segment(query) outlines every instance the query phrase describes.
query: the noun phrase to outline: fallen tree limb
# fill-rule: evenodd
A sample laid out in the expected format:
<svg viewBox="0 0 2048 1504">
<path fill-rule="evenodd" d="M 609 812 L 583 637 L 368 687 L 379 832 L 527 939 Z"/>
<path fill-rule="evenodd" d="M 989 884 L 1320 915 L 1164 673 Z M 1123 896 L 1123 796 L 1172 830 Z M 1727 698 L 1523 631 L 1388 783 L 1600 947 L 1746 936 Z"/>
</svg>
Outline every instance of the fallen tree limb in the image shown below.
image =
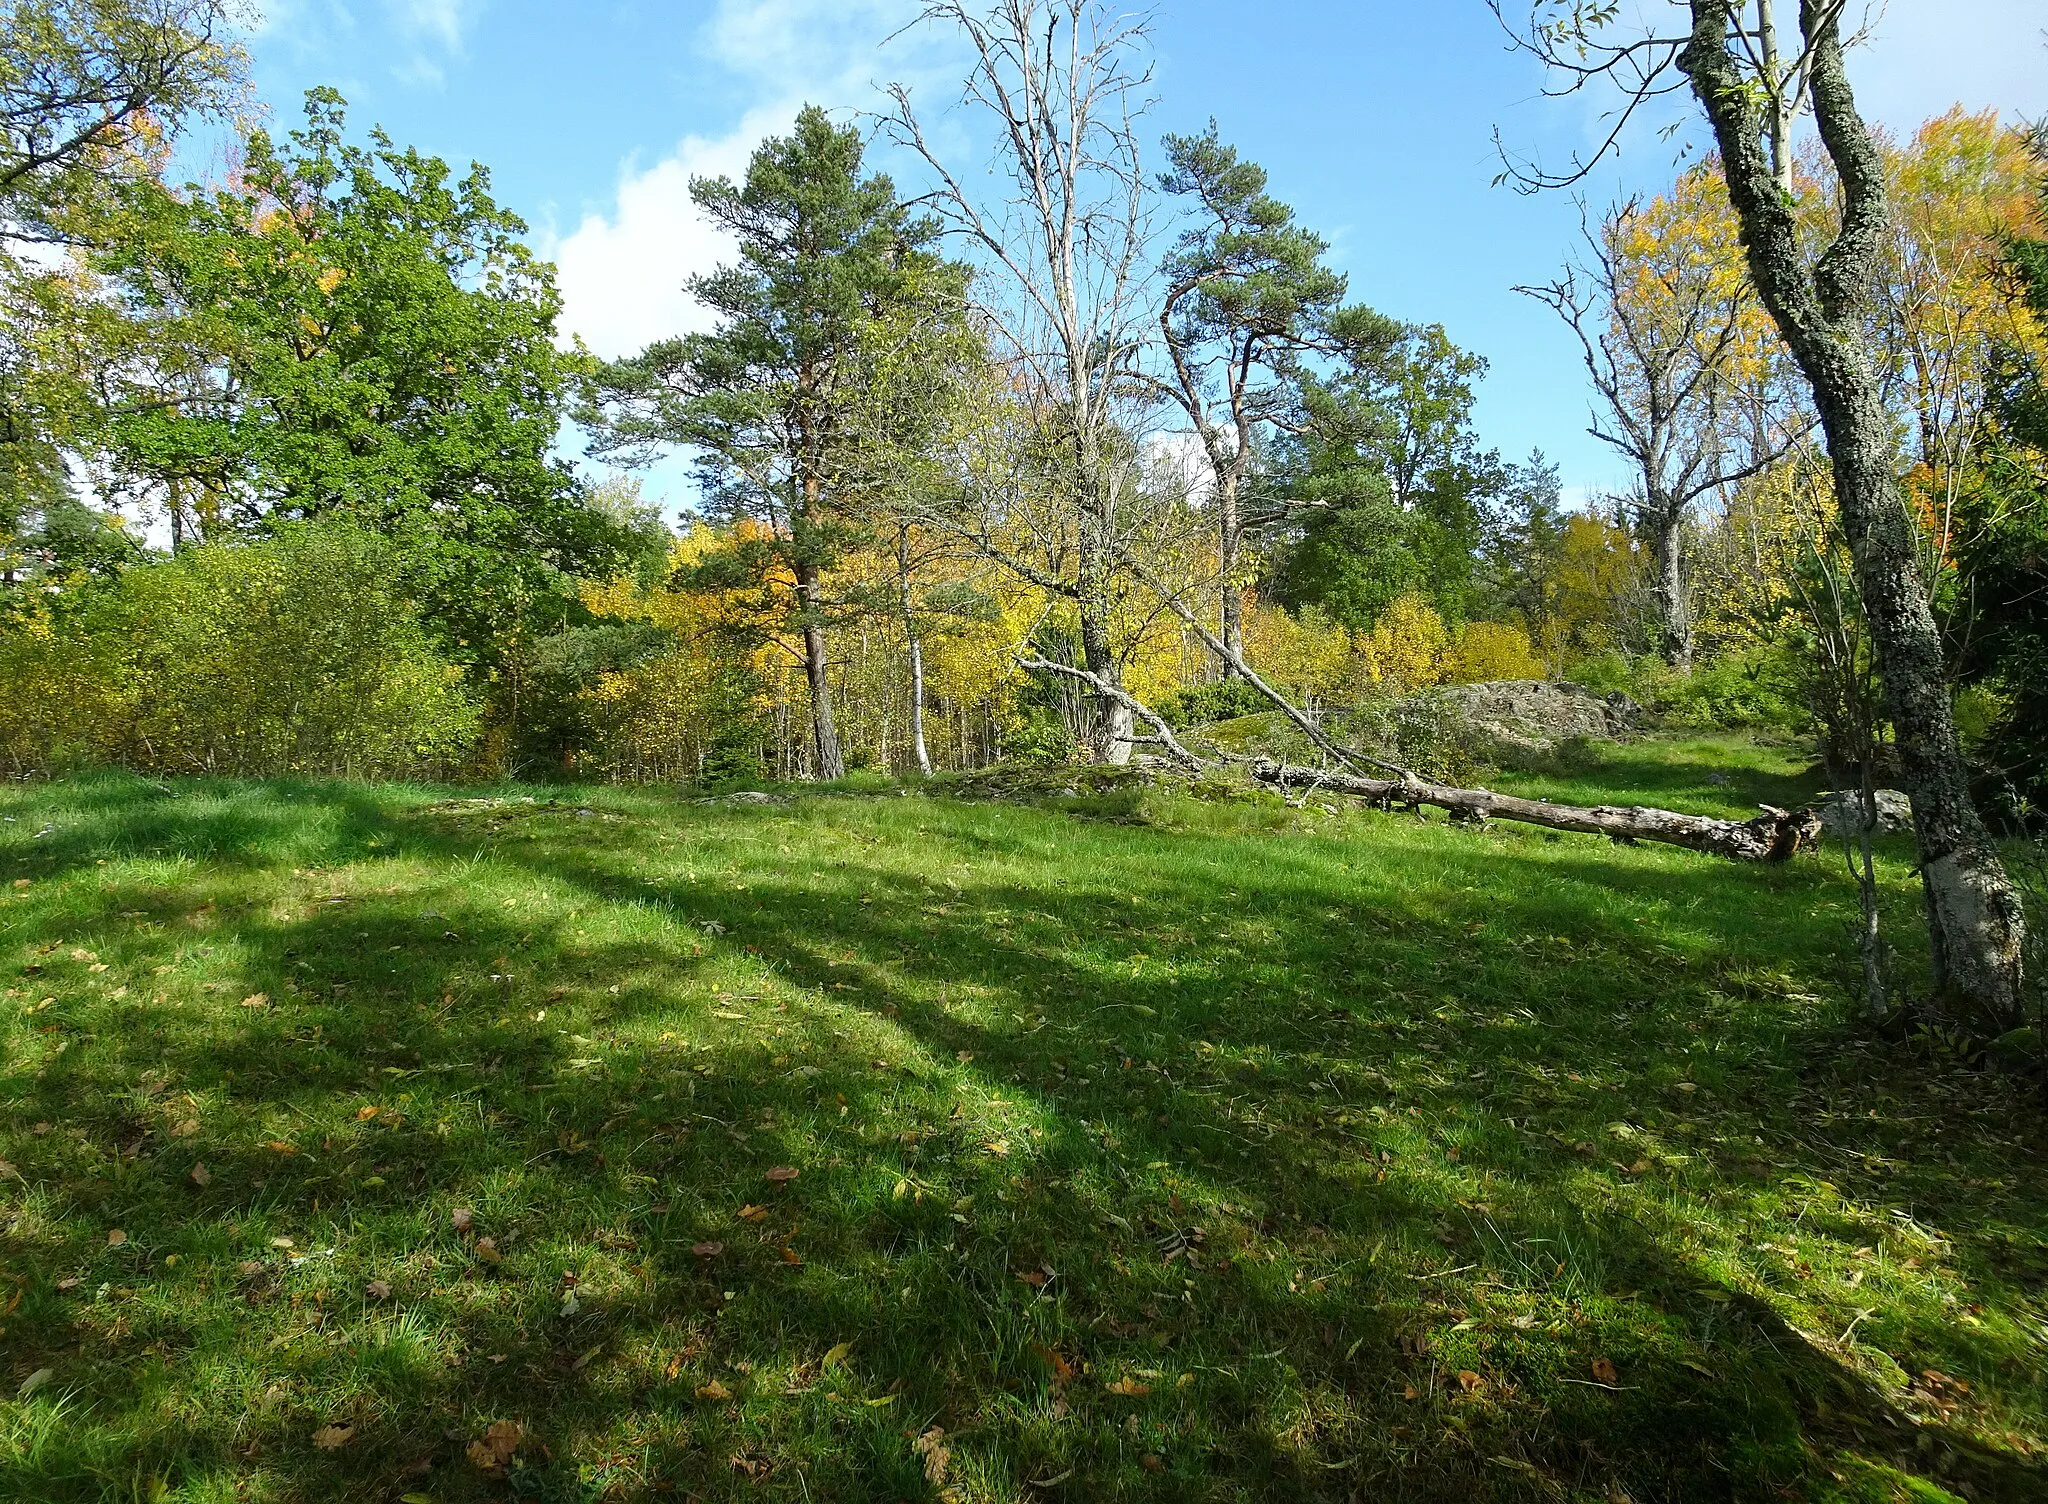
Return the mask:
<svg viewBox="0 0 2048 1504">
<path fill-rule="evenodd" d="M 1291 722 L 1322 752 L 1340 761 L 1361 767 L 1375 767 L 1409 779 L 1414 776 L 1408 769 L 1334 742 L 1307 714 L 1253 670 L 1240 654 L 1229 648 L 1172 590 L 1159 583 L 1127 549 L 1121 556 L 1135 575 L 1158 595 L 1163 604 L 1197 635 L 1210 650 L 1280 711 Z"/>
<path fill-rule="evenodd" d="M 1785 811 L 1766 806 L 1760 815 L 1743 823 L 1641 807 L 1576 807 L 1523 799 L 1482 790 L 1453 788 L 1418 779 L 1376 779 L 1283 764 L 1261 757 L 1250 765 L 1255 779 L 1281 788 L 1315 785 L 1330 791 L 1366 798 L 1385 807 L 1435 806 L 1467 820 L 1499 818 L 1571 832 L 1606 835 L 1618 841 L 1647 841 L 1670 844 L 1736 860 L 1784 862 L 1818 838 L 1822 823 L 1816 810 Z"/>
<path fill-rule="evenodd" d="M 1072 677 L 1090 686 L 1097 694 L 1121 704 L 1155 729 L 1154 740 L 1163 746 L 1182 765 L 1195 772 L 1202 772 L 1208 766 L 1180 742 L 1169 724 L 1141 700 L 1088 670 L 1020 652 L 1013 655 L 1017 664 L 1027 670 L 1053 673 Z"/>
</svg>

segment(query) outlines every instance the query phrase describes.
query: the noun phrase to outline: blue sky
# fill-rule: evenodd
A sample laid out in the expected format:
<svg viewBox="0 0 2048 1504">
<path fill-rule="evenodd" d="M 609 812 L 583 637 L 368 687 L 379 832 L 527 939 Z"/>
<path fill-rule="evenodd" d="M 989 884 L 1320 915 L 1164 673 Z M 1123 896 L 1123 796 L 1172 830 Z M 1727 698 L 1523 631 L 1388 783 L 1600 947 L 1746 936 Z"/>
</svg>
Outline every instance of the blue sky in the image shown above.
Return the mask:
<svg viewBox="0 0 2048 1504">
<path fill-rule="evenodd" d="M 955 96 L 962 67 L 946 40 L 917 30 L 884 44 L 916 11 L 911 0 L 407 0 L 271 0 L 251 47 L 259 89 L 282 126 L 307 86 L 331 83 L 351 99 L 353 125 L 381 124 L 398 139 L 454 161 L 487 164 L 501 200 L 530 220 L 537 246 L 559 262 L 570 327 L 607 355 L 699 324 L 681 282 L 720 259 L 723 247 L 691 214 L 686 187 L 691 173 L 740 173 L 752 146 L 808 100 L 852 114 L 881 107 L 877 84 L 901 78 L 936 112 Z M 1594 103 L 1544 100 L 1531 62 L 1508 53 L 1482 0 L 1163 0 L 1152 9 L 1158 96 L 1150 134 L 1197 129 L 1213 115 L 1226 138 L 1270 169 L 1274 190 L 1331 240 L 1354 297 L 1401 318 L 1444 323 L 1455 340 L 1492 361 L 1478 409 L 1483 440 L 1517 457 L 1539 446 L 1560 463 L 1571 496 L 1623 485 L 1623 471 L 1585 431 L 1588 394 L 1572 347 L 1552 316 L 1510 289 L 1549 276 L 1573 243 L 1579 210 L 1567 195 L 1524 197 L 1496 186 L 1495 126 L 1515 148 L 1558 161 L 1600 128 Z M 2041 0 L 1891 0 L 1853 70 L 1867 114 L 1902 131 L 1958 102 L 2034 119 L 2048 113 L 2048 57 Z M 1704 133 L 1684 128 L 1668 142 L 1645 131 L 1584 190 L 1595 204 L 1670 180 L 1680 150 Z M 649 496 L 674 502 L 687 491 L 679 466 L 649 476 Z M 885 162 L 906 186 L 920 185 L 908 163 Z M 1666 10 L 1665 0 L 1631 0 L 1643 10 Z"/>
</svg>

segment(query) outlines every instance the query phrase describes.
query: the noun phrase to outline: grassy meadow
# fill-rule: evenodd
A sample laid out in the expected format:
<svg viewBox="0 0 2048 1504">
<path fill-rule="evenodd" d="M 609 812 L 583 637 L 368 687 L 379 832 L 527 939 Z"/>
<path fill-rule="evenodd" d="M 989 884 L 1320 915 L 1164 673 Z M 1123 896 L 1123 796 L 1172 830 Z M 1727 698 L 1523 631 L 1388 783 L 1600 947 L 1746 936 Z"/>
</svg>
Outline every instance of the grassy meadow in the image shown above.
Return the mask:
<svg viewBox="0 0 2048 1504">
<path fill-rule="evenodd" d="M 750 805 L 657 792 L 81 779 L 0 792 L 0 1498 L 57 1501 L 876 1500 L 2037 1501 L 2048 1497 L 2048 1132 L 2022 1088 L 1851 1026 L 1853 890 L 1837 853 L 1771 869 L 1502 825 L 1483 830 L 1220 790 L 1105 789 L 1079 772 L 1035 804 L 972 798 L 979 786 L 858 784 Z M 1788 756 L 1731 739 L 1645 741 L 1508 781 L 1520 793 L 1741 814 L 1811 792 Z M 1885 865 L 1893 938 L 1918 939 L 1907 853 Z"/>
</svg>

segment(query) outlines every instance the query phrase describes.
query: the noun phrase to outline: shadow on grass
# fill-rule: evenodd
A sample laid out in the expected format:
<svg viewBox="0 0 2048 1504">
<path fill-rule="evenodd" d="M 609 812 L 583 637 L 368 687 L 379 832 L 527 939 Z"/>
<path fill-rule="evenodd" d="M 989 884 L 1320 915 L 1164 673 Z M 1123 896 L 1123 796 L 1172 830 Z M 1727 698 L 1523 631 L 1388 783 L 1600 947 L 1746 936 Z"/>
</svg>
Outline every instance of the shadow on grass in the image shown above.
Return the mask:
<svg viewBox="0 0 2048 1504">
<path fill-rule="evenodd" d="M 6 1142 L 29 1190 L 3 1244 L 24 1296 L 4 1338 L 19 1369 L 56 1368 L 73 1407 L 66 1425 L 23 1439 L 47 1400 L 24 1405 L 0 1476 L 29 1497 L 98 1497 L 112 1479 L 160 1477 L 195 1498 L 253 1477 L 275 1497 L 693 1494 L 887 1499 L 937 1490 L 912 1437 L 943 1431 L 951 1483 L 992 1498 L 1717 1498 L 1817 1495 L 1842 1461 L 2018 1500 L 2040 1496 L 2038 1321 L 2044 1186 L 1995 1086 L 1928 1074 L 1844 1036 L 1816 995 L 1841 963 L 1812 906 L 1839 892 L 1820 868 L 1749 869 L 1509 835 L 1449 836 L 1389 821 L 1318 838 L 1124 830 L 1037 811 L 892 800 L 715 812 L 620 799 L 593 811 L 326 787 L 156 790 L 93 784 L 20 865 L 61 884 L 62 939 L 138 978 L 189 970 L 224 990 L 97 1000 L 60 947 L 36 980 L 68 964 L 61 1056 L 12 1046 Z M 492 1418 L 532 1430 L 510 1478 L 482 1472 L 464 1452 Z M 325 1424 L 356 1428 L 330 1453 L 308 1441 Z M 82 893 L 102 858 L 139 865 Z"/>
</svg>

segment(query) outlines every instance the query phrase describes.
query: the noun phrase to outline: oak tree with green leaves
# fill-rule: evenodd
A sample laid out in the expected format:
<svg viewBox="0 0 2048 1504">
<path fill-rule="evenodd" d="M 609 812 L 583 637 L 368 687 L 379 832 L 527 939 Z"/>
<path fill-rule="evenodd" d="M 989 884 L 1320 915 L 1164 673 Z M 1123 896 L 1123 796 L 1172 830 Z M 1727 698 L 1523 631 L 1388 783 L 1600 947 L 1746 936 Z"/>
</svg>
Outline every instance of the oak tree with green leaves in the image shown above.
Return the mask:
<svg viewBox="0 0 2048 1504">
<path fill-rule="evenodd" d="M 126 233 L 92 257 L 137 314 L 173 330 L 169 354 L 139 376 L 159 400 L 132 403 L 109 422 L 105 449 L 116 486 L 166 505 L 180 537 L 193 521 L 209 540 L 287 520 L 339 514 L 398 543 L 406 584 L 447 650 L 471 664 L 500 662 L 528 635 L 556 627 L 575 606 L 567 575 L 610 567 L 621 541 L 617 523 L 586 503 L 582 487 L 552 447 L 585 359 L 557 345 L 558 296 L 552 270 L 523 245 L 524 223 L 493 200 L 483 167 L 455 179 L 445 163 L 372 132 L 366 146 L 344 138 L 344 101 L 328 89 L 308 94 L 305 125 L 280 140 L 264 129 L 249 133 L 243 167 L 230 186 L 173 193 L 143 182 L 128 197 Z"/>
</svg>

